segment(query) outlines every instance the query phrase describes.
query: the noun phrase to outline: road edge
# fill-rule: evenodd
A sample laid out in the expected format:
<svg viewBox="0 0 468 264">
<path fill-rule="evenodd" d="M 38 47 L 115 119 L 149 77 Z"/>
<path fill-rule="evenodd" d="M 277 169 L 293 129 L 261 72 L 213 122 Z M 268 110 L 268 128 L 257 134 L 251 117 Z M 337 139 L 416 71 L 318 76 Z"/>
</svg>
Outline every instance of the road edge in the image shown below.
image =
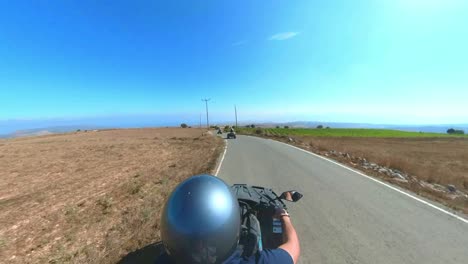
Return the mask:
<svg viewBox="0 0 468 264">
<path fill-rule="evenodd" d="M 224 141 L 224 149 L 222 155 L 218 158 L 217 167 L 215 171 L 214 176 L 218 177 L 219 172 L 223 163 L 227 150 L 227 146 L 228 144 L 226 139 L 222 140 Z"/>
</svg>

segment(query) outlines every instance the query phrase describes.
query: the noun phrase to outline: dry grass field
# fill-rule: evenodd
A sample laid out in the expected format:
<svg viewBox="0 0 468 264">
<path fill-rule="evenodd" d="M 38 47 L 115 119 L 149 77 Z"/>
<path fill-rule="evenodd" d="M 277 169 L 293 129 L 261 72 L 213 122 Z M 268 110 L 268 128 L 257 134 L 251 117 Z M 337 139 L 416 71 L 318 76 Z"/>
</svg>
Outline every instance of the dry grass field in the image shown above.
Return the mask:
<svg viewBox="0 0 468 264">
<path fill-rule="evenodd" d="M 320 149 L 336 150 L 341 152 L 350 153 L 354 156 L 364 157 L 373 162 L 389 167 L 401 170 L 406 172 L 430 183 L 446 184 L 453 184 L 458 188 L 468 191 L 468 139 L 462 138 L 327 138 L 324 137 L 320 138 L 310 138 L 304 139 L 307 143 Z"/>
<path fill-rule="evenodd" d="M 0 140 L 0 258 L 2 263 L 115 263 L 129 252 L 159 240 L 159 215 L 163 202 L 177 183 L 194 174 L 212 172 L 222 148 L 222 139 L 203 134 L 199 129 L 135 129 L 92 131 L 24 138 Z"/>
</svg>

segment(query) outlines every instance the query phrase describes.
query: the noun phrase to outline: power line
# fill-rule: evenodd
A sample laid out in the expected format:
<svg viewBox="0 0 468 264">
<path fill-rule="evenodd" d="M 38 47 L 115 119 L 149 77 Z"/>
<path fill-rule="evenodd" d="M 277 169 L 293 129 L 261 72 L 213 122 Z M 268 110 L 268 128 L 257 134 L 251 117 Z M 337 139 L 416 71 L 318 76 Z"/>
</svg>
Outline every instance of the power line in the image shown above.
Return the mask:
<svg viewBox="0 0 468 264">
<path fill-rule="evenodd" d="M 207 129 L 209 129 L 209 121 L 208 106 L 208 101 L 212 100 L 210 98 L 206 99 L 207 98 L 201 100 L 205 102 L 206 110 L 206 115 L 207 125 Z"/>
</svg>

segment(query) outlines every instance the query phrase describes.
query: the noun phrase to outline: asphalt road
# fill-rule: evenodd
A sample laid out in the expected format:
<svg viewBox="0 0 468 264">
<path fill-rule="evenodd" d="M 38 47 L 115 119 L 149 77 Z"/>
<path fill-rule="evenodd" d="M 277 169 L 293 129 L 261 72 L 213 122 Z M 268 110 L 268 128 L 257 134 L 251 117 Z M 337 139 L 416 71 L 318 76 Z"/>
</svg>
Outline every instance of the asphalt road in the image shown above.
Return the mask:
<svg viewBox="0 0 468 264">
<path fill-rule="evenodd" d="M 288 206 L 301 242 L 301 252 L 300 263 L 414 263 L 468 263 L 468 224 L 462 221 L 356 173 L 320 158 L 275 141 L 238 135 L 238 139 L 227 141 L 227 151 L 218 175 L 230 184 L 244 183 L 269 187 L 279 192 L 292 189 L 302 192 L 304 196 L 302 200 Z"/>
</svg>

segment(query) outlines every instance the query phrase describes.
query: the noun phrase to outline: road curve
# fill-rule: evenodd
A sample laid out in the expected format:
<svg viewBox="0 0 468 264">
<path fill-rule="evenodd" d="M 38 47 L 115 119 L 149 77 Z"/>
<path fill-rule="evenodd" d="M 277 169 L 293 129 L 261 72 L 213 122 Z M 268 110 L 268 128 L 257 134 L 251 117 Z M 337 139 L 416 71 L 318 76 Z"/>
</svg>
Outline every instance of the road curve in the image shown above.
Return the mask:
<svg viewBox="0 0 468 264">
<path fill-rule="evenodd" d="M 325 160 L 276 141 L 244 136 L 239 136 L 234 140 L 228 140 L 227 153 L 219 171 L 218 176 L 231 184 L 240 183 L 270 187 L 278 192 L 290 189 L 300 190 L 305 196 L 299 203 L 289 205 L 289 210 L 301 241 L 301 254 L 300 263 L 392 263 L 458 263 L 468 263 L 468 224 L 382 185 L 368 179 L 363 176 Z"/>
</svg>

